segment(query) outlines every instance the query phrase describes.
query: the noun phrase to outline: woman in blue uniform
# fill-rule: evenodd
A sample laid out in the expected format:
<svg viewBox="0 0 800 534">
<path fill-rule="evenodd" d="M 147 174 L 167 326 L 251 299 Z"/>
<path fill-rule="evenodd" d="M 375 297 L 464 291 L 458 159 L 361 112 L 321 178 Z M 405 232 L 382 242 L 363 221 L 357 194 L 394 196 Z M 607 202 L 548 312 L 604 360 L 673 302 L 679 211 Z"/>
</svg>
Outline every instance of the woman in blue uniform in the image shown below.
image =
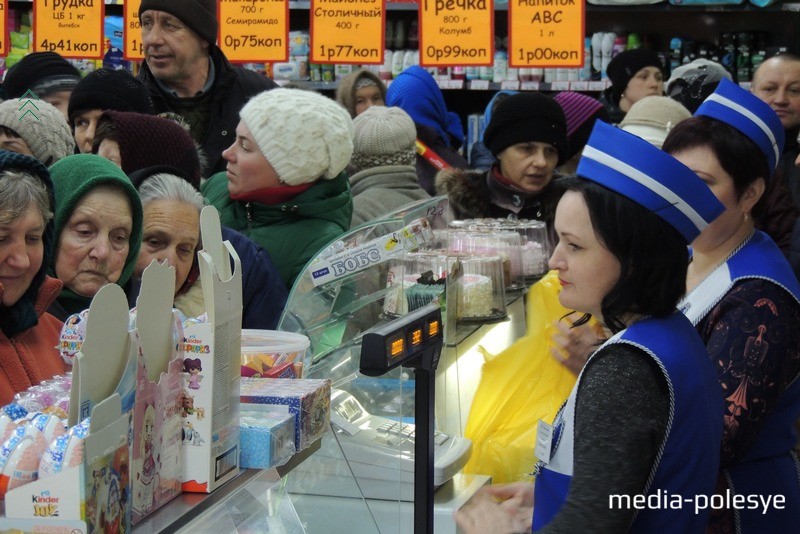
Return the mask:
<svg viewBox="0 0 800 534">
<path fill-rule="evenodd" d="M 753 213 L 757 213 L 765 186 L 776 166 L 784 145 L 784 131 L 775 112 L 758 98 L 725 79 L 698 109 L 694 117 L 674 127 L 665 141 L 663 148 L 698 174 L 725 206 L 725 212 L 694 240 L 687 280 L 687 294 L 680 306 L 702 337 L 722 385 L 724 429 L 717 492 L 727 506 L 713 512 L 708 532 L 793 532 L 800 526 L 800 466 L 792 452 L 796 439 L 794 424 L 800 414 L 800 285 L 782 253 L 767 235 L 753 228 Z M 770 505 L 750 507 L 750 498 L 770 499 Z M 747 506 L 731 506 L 735 496 Z"/>
<path fill-rule="evenodd" d="M 578 177 L 565 180 L 566 192 L 556 208 L 555 227 L 560 240 L 550 261 L 563 286 L 559 299 L 564 306 L 597 318 L 612 335 L 587 361 L 571 394 L 551 426 L 540 422 L 535 453 L 540 460 L 534 485 L 522 483 L 486 488 L 455 515 L 458 523 L 465 532 L 570 532 L 703 532 L 708 520 L 708 498 L 713 492 L 719 457 L 718 441 L 722 433 L 720 387 L 704 347 L 692 324 L 675 308 L 684 291 L 688 254 L 686 247 L 724 208 L 691 170 L 643 140 L 598 121 L 577 168 Z"/>
</svg>

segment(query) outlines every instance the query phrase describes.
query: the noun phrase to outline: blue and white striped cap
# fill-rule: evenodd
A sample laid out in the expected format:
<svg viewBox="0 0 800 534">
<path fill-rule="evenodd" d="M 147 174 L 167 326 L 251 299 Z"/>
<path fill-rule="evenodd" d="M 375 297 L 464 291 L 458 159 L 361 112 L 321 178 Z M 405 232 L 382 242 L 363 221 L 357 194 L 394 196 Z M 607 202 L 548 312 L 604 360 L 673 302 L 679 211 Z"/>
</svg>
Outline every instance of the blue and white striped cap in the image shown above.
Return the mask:
<svg viewBox="0 0 800 534">
<path fill-rule="evenodd" d="M 707 116 L 724 122 L 735 128 L 752 140 L 766 156 L 770 173 L 774 172 L 784 147 L 785 137 L 784 130 L 779 118 L 769 105 L 753 94 L 727 79 L 722 79 L 715 92 L 708 96 L 696 111 L 695 116 Z"/>
<path fill-rule="evenodd" d="M 725 209 L 697 174 L 674 158 L 641 138 L 601 121 L 597 121 L 582 154 L 577 170 L 578 175 L 604 186 L 636 202 L 655 213 L 672 226 L 690 243 Z"/>
</svg>

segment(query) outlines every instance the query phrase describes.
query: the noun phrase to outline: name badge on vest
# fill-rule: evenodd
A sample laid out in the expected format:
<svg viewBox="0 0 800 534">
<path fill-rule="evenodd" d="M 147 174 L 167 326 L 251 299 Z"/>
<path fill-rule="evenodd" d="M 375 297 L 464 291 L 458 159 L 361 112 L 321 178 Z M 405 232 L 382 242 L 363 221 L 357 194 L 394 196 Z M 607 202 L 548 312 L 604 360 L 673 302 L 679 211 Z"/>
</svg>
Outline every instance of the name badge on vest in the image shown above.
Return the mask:
<svg viewBox="0 0 800 534">
<path fill-rule="evenodd" d="M 552 425 L 545 423 L 541 418 L 538 422 L 535 452 L 536 459 L 545 464 L 549 463 L 551 456 L 551 449 L 553 429 Z"/>
</svg>

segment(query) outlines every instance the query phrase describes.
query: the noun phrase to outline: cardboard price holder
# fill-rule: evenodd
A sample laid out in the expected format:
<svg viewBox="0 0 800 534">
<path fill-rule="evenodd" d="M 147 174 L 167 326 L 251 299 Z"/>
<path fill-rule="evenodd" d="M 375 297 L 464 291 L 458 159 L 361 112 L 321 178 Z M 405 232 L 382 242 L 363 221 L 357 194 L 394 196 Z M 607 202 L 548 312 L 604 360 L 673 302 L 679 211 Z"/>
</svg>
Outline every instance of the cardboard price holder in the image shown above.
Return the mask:
<svg viewBox="0 0 800 534">
<path fill-rule="evenodd" d="M 0 56 L 5 57 L 9 51 L 8 41 L 9 43 L 8 20 L 7 0 L 0 0 Z"/>
<path fill-rule="evenodd" d="M 509 33 L 508 62 L 511 67 L 533 67 L 542 68 L 565 67 L 582 67 L 584 63 L 585 2 L 573 0 L 557 0 L 545 3 L 538 0 L 508 0 L 508 23 Z"/>
<path fill-rule="evenodd" d="M 494 9 L 493 0 L 421 0 L 419 4 L 419 21 L 420 65 L 424 67 L 431 66 L 488 66 L 492 64 L 494 52 Z"/>
<path fill-rule="evenodd" d="M 123 8 L 123 56 L 125 60 L 140 60 L 144 58 L 141 36 L 141 26 L 138 14 L 141 0 L 125 0 Z"/>
<path fill-rule="evenodd" d="M 104 0 L 34 0 L 33 15 L 34 52 L 53 51 L 67 58 L 84 59 L 102 59 L 104 51 Z"/>
<path fill-rule="evenodd" d="M 229 60 L 233 62 L 283 62 L 288 60 L 289 8 L 288 0 L 220 0 L 218 4 L 218 18 L 220 26 L 220 35 L 219 46 Z"/>
<path fill-rule="evenodd" d="M 312 0 L 310 24 L 311 61 L 315 63 L 374 64 L 382 64 L 384 56 L 385 6 L 384 0 L 361 0 L 353 1 L 331 0 Z"/>
</svg>

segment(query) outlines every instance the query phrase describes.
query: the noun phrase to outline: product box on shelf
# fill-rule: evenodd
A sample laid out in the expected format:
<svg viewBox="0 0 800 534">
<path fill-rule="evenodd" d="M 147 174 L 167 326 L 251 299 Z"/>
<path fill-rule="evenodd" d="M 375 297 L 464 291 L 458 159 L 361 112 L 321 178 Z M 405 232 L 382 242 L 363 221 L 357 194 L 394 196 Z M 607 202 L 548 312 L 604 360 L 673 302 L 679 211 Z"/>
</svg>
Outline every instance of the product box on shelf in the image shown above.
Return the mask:
<svg viewBox="0 0 800 534">
<path fill-rule="evenodd" d="M 181 394 L 182 440 L 184 448 L 183 477 L 183 491 L 209 493 L 237 474 L 239 469 L 239 412 L 241 344 L 242 292 L 241 264 L 238 256 L 229 242 L 222 241 L 218 211 L 210 205 L 201 211 L 201 232 L 204 249 L 198 253 L 200 276 L 207 313 L 207 321 L 190 324 L 184 328 L 184 375 Z"/>
<path fill-rule="evenodd" d="M 131 512 L 130 452 L 129 441 L 131 425 L 130 412 L 133 406 L 135 386 L 136 349 L 128 328 L 129 316 L 126 297 L 119 286 L 111 284 L 102 288 L 93 299 L 87 319 L 86 337 L 74 361 L 70 407 L 69 426 L 74 427 L 89 417 L 89 430 L 82 442 L 82 456 L 69 456 L 76 462 L 72 466 L 64 465 L 45 477 L 9 490 L 5 497 L 6 517 L 0 519 L 0 531 L 43 532 L 129 532 Z"/>
<path fill-rule="evenodd" d="M 284 464 L 295 452 L 295 419 L 292 414 L 274 410 L 270 405 L 249 404 L 242 407 L 240 418 L 241 453 L 240 460 L 242 469 L 265 469 Z"/>
<path fill-rule="evenodd" d="M 241 401 L 245 410 L 252 404 L 260 404 L 269 405 L 271 409 L 293 414 L 295 418 L 295 447 L 297 452 L 304 450 L 322 436 L 327 428 L 330 420 L 330 406 L 331 384 L 329 379 L 284 379 L 262 378 L 243 378 L 241 386 Z"/>
<path fill-rule="evenodd" d="M 132 524 L 137 523 L 181 493 L 181 481 L 183 461 L 181 418 L 183 355 L 183 328 L 180 316 L 172 307 L 175 270 L 168 265 L 153 261 L 143 272 L 140 293 L 137 300 L 135 328 L 131 331 L 138 350 L 136 402 L 133 413 L 133 440 L 131 450 Z"/>
</svg>

